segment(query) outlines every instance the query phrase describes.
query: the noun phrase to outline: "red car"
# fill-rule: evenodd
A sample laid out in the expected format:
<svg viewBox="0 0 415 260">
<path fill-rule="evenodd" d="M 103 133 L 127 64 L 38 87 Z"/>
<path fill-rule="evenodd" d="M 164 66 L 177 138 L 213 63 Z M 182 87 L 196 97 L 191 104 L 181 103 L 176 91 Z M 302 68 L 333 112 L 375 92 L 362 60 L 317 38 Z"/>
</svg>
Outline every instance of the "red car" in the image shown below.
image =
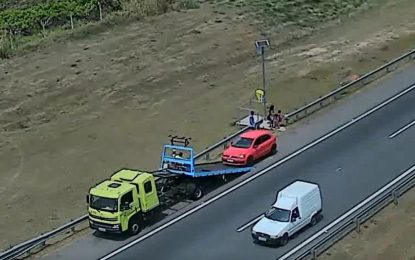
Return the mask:
<svg viewBox="0 0 415 260">
<path fill-rule="evenodd" d="M 277 149 L 277 137 L 271 131 L 267 130 L 251 130 L 240 135 L 237 140 L 224 150 L 222 157 L 222 163 L 229 165 L 251 166 L 259 159 L 276 153 Z"/>
</svg>

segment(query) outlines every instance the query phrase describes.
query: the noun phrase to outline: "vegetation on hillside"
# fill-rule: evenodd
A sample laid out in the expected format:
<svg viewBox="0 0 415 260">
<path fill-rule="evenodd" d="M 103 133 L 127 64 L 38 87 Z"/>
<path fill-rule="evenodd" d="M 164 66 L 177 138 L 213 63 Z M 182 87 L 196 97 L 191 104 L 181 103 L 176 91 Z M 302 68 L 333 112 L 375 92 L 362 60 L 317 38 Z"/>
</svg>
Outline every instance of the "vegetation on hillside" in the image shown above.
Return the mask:
<svg viewBox="0 0 415 260">
<path fill-rule="evenodd" d="M 137 16 L 149 16 L 156 15 L 167 12 L 171 6 L 176 1 L 172 0 L 19 0 L 0 0 L 0 58 L 8 58 L 10 51 L 15 50 L 22 41 L 21 37 L 39 35 L 46 37 L 49 29 L 57 28 L 66 29 L 74 29 L 76 24 L 83 24 L 102 20 L 104 16 L 111 15 L 115 13 L 129 14 L 133 14 Z M 195 8 L 198 6 L 196 0 L 178 0 L 180 8 Z"/>
<path fill-rule="evenodd" d="M 54 28 L 69 29 L 74 29 L 77 25 L 102 20 L 104 16 L 115 13 L 130 14 L 137 16 L 151 16 L 165 13 L 174 5 L 181 9 L 187 9 L 198 8 L 200 0 L 0 0 L 0 58 L 7 58 L 12 51 L 16 50 L 24 37 L 36 35 L 45 38 L 49 30 Z M 243 8 L 256 15 L 262 20 L 274 26 L 294 25 L 299 26 L 312 26 L 319 23 L 336 18 L 340 15 L 348 14 L 374 0 L 208 0 L 212 3 L 223 4 L 233 7 Z"/>
</svg>

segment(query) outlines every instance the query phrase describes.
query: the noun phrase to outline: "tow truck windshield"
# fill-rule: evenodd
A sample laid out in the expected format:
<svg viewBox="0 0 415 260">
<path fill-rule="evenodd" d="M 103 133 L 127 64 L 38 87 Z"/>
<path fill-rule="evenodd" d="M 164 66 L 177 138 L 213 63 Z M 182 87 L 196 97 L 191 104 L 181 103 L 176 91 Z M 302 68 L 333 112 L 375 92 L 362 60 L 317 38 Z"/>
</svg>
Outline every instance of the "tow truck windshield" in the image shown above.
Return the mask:
<svg viewBox="0 0 415 260">
<path fill-rule="evenodd" d="M 98 210 L 106 211 L 111 212 L 116 212 L 118 209 L 118 200 L 113 198 L 108 198 L 92 195 L 91 194 L 90 203 L 90 207 L 95 209 Z"/>
<path fill-rule="evenodd" d="M 240 148 L 249 148 L 251 145 L 253 141 L 253 139 L 249 138 L 245 138 L 241 137 L 243 138 L 239 138 L 236 142 L 232 144 L 233 147 Z"/>
<path fill-rule="evenodd" d="M 265 214 L 265 217 L 271 220 L 281 222 L 289 222 L 290 216 L 290 211 L 288 210 L 272 207 L 272 208 L 268 210 Z"/>
</svg>

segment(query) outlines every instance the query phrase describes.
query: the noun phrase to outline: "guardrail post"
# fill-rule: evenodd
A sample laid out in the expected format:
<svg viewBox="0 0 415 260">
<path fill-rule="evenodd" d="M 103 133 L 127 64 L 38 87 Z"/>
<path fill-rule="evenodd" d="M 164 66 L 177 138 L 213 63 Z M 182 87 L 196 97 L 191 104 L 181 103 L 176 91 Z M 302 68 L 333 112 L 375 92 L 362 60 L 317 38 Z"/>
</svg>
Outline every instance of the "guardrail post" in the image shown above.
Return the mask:
<svg viewBox="0 0 415 260">
<path fill-rule="evenodd" d="M 317 254 L 315 248 L 311 249 L 311 255 L 313 260 L 316 260 L 317 258 Z"/>
<path fill-rule="evenodd" d="M 395 189 L 392 193 L 393 198 L 393 202 L 396 206 L 398 203 L 398 194 L 396 190 Z"/>
<path fill-rule="evenodd" d="M 359 233 L 360 233 L 361 229 L 360 231 L 360 220 L 357 216 L 354 220 L 356 228 L 356 232 Z"/>
<path fill-rule="evenodd" d="M 205 159 L 206 161 L 210 160 L 210 154 L 208 151 L 205 155 Z"/>
</svg>

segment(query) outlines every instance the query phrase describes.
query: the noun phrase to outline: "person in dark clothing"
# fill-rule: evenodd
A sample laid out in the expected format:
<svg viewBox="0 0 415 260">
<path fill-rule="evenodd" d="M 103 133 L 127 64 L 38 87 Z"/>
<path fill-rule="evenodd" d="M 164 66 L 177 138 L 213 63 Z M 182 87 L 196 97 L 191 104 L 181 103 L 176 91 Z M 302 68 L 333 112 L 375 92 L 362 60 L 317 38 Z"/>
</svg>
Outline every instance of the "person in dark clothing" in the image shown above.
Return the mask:
<svg viewBox="0 0 415 260">
<path fill-rule="evenodd" d="M 249 122 L 249 126 L 253 129 L 257 128 L 256 127 L 254 115 L 254 111 L 251 111 L 250 113 Z"/>
<path fill-rule="evenodd" d="M 270 105 L 267 117 L 268 122 L 271 128 L 274 128 L 275 127 L 274 122 L 274 117 L 275 113 L 274 109 L 274 105 L 271 104 L 271 107 Z"/>
</svg>

